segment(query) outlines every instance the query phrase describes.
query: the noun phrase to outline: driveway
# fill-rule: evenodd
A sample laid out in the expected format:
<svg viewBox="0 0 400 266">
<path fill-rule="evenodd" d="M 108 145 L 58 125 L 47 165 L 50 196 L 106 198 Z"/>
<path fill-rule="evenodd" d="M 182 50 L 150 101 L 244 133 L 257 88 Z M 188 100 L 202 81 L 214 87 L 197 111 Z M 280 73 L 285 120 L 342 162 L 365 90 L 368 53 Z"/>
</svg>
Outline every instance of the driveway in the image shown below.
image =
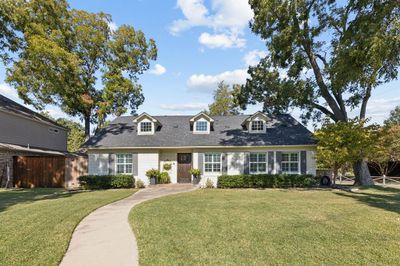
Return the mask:
<svg viewBox="0 0 400 266">
<path fill-rule="evenodd" d="M 183 192 L 187 192 L 196 189 L 190 184 L 171 184 L 167 185 L 159 185 L 147 188 L 139 191 L 130 197 L 102 207 L 93 212 L 81 221 L 74 232 L 68 249 L 60 265 L 63 266 L 72 266 L 83 265 L 88 266 L 93 265 L 105 265 L 109 266 L 114 265 L 138 265 L 138 253 L 136 240 L 128 221 L 128 216 L 131 209 L 136 205 L 144 201 L 164 196 Z"/>
</svg>

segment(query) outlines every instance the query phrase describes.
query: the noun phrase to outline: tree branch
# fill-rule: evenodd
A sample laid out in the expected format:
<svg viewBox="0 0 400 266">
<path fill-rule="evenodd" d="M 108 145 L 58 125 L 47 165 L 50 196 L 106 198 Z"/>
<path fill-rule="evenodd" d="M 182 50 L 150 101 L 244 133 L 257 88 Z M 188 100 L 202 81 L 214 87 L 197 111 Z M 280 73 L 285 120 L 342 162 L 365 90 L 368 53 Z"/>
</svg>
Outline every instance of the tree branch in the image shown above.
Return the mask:
<svg viewBox="0 0 400 266">
<path fill-rule="evenodd" d="M 338 121 L 334 114 L 325 107 L 321 105 L 316 103 L 312 103 L 312 106 L 317 109 L 319 110 L 327 116 L 331 118 L 332 120 L 336 122 Z"/>
</svg>

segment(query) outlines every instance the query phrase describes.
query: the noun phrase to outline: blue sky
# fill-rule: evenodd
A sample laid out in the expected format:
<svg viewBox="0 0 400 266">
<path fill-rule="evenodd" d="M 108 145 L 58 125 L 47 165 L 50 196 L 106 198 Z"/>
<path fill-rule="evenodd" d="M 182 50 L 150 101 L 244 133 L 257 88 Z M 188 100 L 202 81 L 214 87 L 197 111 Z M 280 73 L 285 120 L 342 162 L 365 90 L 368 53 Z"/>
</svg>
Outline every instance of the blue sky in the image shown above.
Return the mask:
<svg viewBox="0 0 400 266">
<path fill-rule="evenodd" d="M 263 42 L 249 30 L 248 23 L 252 13 L 246 0 L 213 0 L 209 1 L 195 0 L 162 1 L 150 0 L 134 0 L 130 1 L 116 0 L 111 1 L 101 0 L 91 0 L 81 1 L 75 0 L 69 2 L 72 8 L 82 9 L 92 12 L 105 12 L 111 14 L 113 18 L 114 26 L 128 24 L 143 31 L 147 37 L 155 38 L 158 49 L 158 58 L 156 62 L 152 62 L 151 70 L 142 75 L 139 81 L 143 87 L 143 92 L 146 99 L 138 111 L 156 115 L 169 114 L 194 114 L 206 108 L 208 104 L 212 102 L 212 92 L 218 81 L 224 80 L 230 83 L 241 83 L 245 81 L 248 64 L 256 64 L 259 58 L 265 54 L 265 47 Z M 400 81 L 395 81 L 381 86 L 374 91 L 368 110 L 368 116 L 375 122 L 381 123 L 388 115 L 390 110 L 400 103 Z M 5 69 L 1 66 L 0 73 L 0 93 L 17 100 L 15 91 L 4 83 Z M 56 106 L 49 106 L 48 110 L 55 117 L 65 116 Z M 260 109 L 259 105 L 249 108 L 245 113 L 250 113 Z M 292 114 L 297 118 L 300 110 L 292 110 Z"/>
</svg>

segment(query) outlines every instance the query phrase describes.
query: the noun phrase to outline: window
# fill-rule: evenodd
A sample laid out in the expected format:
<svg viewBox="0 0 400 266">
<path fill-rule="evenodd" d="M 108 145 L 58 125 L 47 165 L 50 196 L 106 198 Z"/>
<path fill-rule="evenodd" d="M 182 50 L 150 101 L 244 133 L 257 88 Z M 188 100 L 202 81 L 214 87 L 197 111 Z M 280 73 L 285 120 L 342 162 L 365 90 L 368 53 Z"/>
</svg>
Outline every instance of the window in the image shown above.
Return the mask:
<svg viewBox="0 0 400 266">
<path fill-rule="evenodd" d="M 266 153 L 250 153 L 249 163 L 251 173 L 263 173 L 267 172 L 267 158 Z"/>
<path fill-rule="evenodd" d="M 132 158 L 132 154 L 117 154 L 116 157 L 116 170 L 117 174 L 132 174 L 132 165 L 133 161 Z"/>
<path fill-rule="evenodd" d="M 204 121 L 198 121 L 196 122 L 196 126 L 195 130 L 199 132 L 207 132 L 208 130 L 208 122 Z"/>
<path fill-rule="evenodd" d="M 152 122 L 141 122 L 140 125 L 140 131 L 143 132 L 151 132 L 152 130 Z"/>
<path fill-rule="evenodd" d="M 205 154 L 204 161 L 204 172 L 214 172 L 216 173 L 221 172 L 221 154 L 219 153 L 212 153 L 210 154 Z"/>
<path fill-rule="evenodd" d="M 281 162 L 282 172 L 285 174 L 299 174 L 299 153 L 295 152 L 291 152 L 293 153 L 282 153 L 282 158 Z"/>
<path fill-rule="evenodd" d="M 262 121 L 252 121 L 251 124 L 251 131 L 256 132 L 263 132 L 264 130 L 264 122 Z"/>
</svg>

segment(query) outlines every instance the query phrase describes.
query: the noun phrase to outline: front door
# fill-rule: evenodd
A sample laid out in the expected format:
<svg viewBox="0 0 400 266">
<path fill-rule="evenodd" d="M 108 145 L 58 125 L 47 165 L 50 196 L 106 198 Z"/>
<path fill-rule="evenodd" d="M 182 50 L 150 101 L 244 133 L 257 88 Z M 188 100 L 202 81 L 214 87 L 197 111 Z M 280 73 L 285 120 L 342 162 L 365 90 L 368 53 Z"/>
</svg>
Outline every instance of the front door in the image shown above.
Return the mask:
<svg viewBox="0 0 400 266">
<path fill-rule="evenodd" d="M 177 174 L 177 182 L 180 183 L 190 183 L 191 181 L 191 175 L 189 172 L 191 168 L 192 164 L 192 154 L 190 153 L 178 153 L 177 156 L 178 165 Z"/>
</svg>

